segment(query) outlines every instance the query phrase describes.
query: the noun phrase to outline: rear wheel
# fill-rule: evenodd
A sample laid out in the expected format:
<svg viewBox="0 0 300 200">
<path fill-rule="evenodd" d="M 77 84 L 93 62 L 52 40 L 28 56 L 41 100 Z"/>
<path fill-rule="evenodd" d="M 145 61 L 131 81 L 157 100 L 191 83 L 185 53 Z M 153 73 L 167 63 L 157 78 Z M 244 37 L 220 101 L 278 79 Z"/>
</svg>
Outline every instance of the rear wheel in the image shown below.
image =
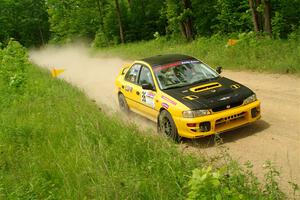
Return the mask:
<svg viewBox="0 0 300 200">
<path fill-rule="evenodd" d="M 176 126 L 172 118 L 172 117 L 168 111 L 164 110 L 160 113 L 158 121 L 158 131 L 166 135 L 174 140 L 174 141 L 179 142 L 180 142 L 181 138 L 178 134 Z"/>
<path fill-rule="evenodd" d="M 122 111 L 127 114 L 130 112 L 128 111 L 130 111 L 124 95 L 121 93 L 118 95 L 119 108 L 120 106 L 121 111 Z"/>
</svg>

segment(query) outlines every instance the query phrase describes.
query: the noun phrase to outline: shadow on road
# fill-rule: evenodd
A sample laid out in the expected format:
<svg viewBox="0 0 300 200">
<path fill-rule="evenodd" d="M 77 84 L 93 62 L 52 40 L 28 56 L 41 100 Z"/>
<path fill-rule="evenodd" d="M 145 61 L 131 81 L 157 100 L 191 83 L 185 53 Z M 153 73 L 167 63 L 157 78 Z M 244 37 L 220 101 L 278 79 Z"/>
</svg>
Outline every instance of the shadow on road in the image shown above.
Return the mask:
<svg viewBox="0 0 300 200">
<path fill-rule="evenodd" d="M 263 120 L 259 120 L 259 121 L 249 125 L 236 129 L 230 131 L 215 135 L 208 136 L 203 138 L 193 139 L 183 139 L 183 144 L 190 146 L 204 149 L 205 148 L 216 147 L 214 146 L 218 145 L 234 142 L 241 139 L 257 134 L 270 127 L 270 124 Z"/>
</svg>

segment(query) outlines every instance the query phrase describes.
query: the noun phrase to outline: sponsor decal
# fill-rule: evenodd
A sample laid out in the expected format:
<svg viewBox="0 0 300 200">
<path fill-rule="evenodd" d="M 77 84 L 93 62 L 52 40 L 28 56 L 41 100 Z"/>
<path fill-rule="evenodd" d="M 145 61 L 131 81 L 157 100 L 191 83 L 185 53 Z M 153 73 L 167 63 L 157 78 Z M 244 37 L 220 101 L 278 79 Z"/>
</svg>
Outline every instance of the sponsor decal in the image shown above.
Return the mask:
<svg viewBox="0 0 300 200">
<path fill-rule="evenodd" d="M 146 105 L 151 106 L 149 107 L 153 108 L 155 107 L 155 103 L 154 100 L 155 94 L 150 91 L 144 90 L 142 90 L 141 95 L 141 102 L 145 104 Z"/>
<path fill-rule="evenodd" d="M 150 98 L 154 98 L 155 96 L 155 94 L 151 92 L 147 92 L 149 93 L 146 93 L 146 96 Z"/>
<path fill-rule="evenodd" d="M 168 98 L 164 96 L 161 97 L 161 98 L 174 105 L 178 104 L 177 103 Z"/>
<path fill-rule="evenodd" d="M 199 63 L 201 61 L 193 60 L 190 60 L 186 61 L 182 61 L 181 64 L 188 64 L 195 63 Z"/>
<path fill-rule="evenodd" d="M 181 64 L 181 62 L 174 62 L 176 63 L 172 63 L 164 65 L 154 68 L 154 71 L 158 71 L 172 67 L 176 66 Z"/>
<path fill-rule="evenodd" d="M 129 86 L 125 86 L 125 91 L 130 92 L 132 92 L 133 88 L 134 87 Z"/>
<path fill-rule="evenodd" d="M 200 61 L 196 60 L 188 60 L 186 61 L 180 61 L 172 63 L 167 64 L 165 65 L 159 66 L 155 68 L 154 67 L 154 71 L 158 71 L 172 67 L 182 64 L 187 64 L 196 63 L 200 63 Z"/>
<path fill-rule="evenodd" d="M 167 109 L 169 108 L 169 105 L 168 104 L 163 102 L 162 104 L 162 108 L 163 107 Z"/>
<path fill-rule="evenodd" d="M 226 108 L 228 109 L 232 106 L 229 105 L 227 105 Z"/>
</svg>

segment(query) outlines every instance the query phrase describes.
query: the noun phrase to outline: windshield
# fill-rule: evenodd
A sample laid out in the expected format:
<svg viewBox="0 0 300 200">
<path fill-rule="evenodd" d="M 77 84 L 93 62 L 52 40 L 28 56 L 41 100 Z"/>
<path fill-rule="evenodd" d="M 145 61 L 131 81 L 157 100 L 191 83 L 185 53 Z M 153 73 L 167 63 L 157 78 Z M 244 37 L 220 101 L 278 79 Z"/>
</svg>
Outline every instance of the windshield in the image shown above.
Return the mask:
<svg viewBox="0 0 300 200">
<path fill-rule="evenodd" d="M 162 90 L 164 89 L 168 89 L 190 85 L 198 82 L 202 82 L 210 80 L 219 77 L 218 73 L 217 73 L 208 66 L 201 62 L 197 60 L 193 60 L 189 61 L 182 61 L 165 65 L 160 66 L 154 69 L 155 75 L 159 85 Z"/>
</svg>

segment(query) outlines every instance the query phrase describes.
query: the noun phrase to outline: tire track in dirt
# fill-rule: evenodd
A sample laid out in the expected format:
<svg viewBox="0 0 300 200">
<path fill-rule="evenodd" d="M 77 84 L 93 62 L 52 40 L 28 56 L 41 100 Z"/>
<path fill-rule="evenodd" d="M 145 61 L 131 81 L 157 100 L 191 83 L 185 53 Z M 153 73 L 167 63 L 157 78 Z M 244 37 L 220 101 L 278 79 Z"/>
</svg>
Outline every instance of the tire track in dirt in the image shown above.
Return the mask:
<svg viewBox="0 0 300 200">
<path fill-rule="evenodd" d="M 294 76 L 274 74 L 267 74 L 255 72 L 243 72 L 225 71 L 222 75 L 237 81 L 249 87 L 255 91 L 262 102 L 262 119 L 252 125 L 222 134 L 221 135 L 223 142 L 222 146 L 228 148 L 228 152 L 236 159 L 243 163 L 249 160 L 254 164 L 254 172 L 262 179 L 263 173 L 262 167 L 266 160 L 270 160 L 274 162 L 281 172 L 281 185 L 287 193 L 289 186 L 287 181 L 292 181 L 300 185 L 300 78 Z M 53 68 L 66 69 L 60 77 L 85 91 L 90 98 L 96 100 L 98 104 L 106 105 L 107 111 L 111 110 L 115 111 L 118 107 L 114 85 L 114 80 L 125 61 L 118 58 L 105 58 L 96 55 L 90 56 L 89 50 L 82 45 L 74 45 L 76 46 L 56 47 L 48 47 L 44 49 L 30 51 L 30 57 L 32 61 L 38 65 L 49 69 Z M 218 153 L 218 149 L 213 145 L 213 137 L 208 137 L 202 139 L 186 142 L 183 149 L 188 152 L 212 155 Z M 139 120 L 137 124 L 146 124 L 146 127 L 155 129 L 155 125 L 145 120 Z"/>
</svg>

